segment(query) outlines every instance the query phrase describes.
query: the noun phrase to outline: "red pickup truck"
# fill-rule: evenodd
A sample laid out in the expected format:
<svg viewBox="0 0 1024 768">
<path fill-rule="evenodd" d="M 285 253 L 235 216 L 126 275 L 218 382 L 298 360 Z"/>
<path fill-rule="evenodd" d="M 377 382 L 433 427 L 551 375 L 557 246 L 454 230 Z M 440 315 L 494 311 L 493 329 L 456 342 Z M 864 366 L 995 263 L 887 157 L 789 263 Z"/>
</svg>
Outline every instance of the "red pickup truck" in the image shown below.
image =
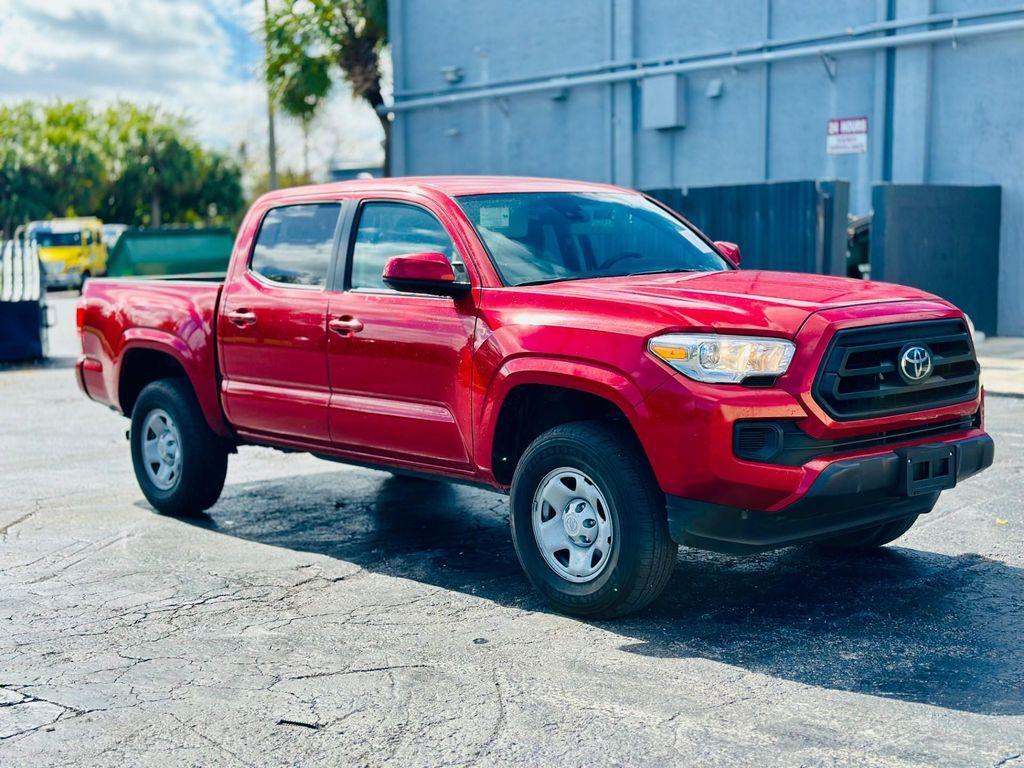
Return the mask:
<svg viewBox="0 0 1024 768">
<path fill-rule="evenodd" d="M 711 241 L 680 216 L 637 192 L 605 185 L 527 178 L 442 177 L 358 181 L 277 191 L 259 198 L 242 223 L 225 281 L 105 279 L 88 281 L 77 313 L 83 352 L 76 368 L 86 395 L 131 417 L 131 452 L 138 481 L 147 500 L 164 514 L 196 514 L 216 503 L 224 482 L 228 455 L 244 443 L 307 451 L 323 458 L 482 485 L 511 493 L 511 533 L 521 565 L 537 589 L 561 611 L 586 616 L 618 616 L 650 603 L 667 585 L 679 544 L 738 554 L 800 544 L 847 550 L 879 547 L 897 538 L 934 505 L 941 491 L 991 465 L 994 448 L 983 424 L 983 396 L 969 318 L 943 299 L 903 286 L 814 275 L 742 270 L 736 245 Z"/>
</svg>

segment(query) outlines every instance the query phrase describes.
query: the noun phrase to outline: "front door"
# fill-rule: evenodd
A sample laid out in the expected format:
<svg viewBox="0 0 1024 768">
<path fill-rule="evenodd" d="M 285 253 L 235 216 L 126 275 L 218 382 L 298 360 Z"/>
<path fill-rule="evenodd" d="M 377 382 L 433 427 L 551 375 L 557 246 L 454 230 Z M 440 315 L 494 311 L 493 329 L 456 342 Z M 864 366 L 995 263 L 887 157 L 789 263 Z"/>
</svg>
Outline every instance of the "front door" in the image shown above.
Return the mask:
<svg viewBox="0 0 1024 768">
<path fill-rule="evenodd" d="M 443 252 L 452 262 L 458 276 L 467 269 L 444 226 L 432 213 L 416 204 L 394 201 L 366 201 L 359 207 L 352 231 L 345 290 L 332 293 L 328 313 L 328 365 L 331 388 L 329 423 L 331 440 L 337 448 L 373 457 L 394 458 L 418 464 L 468 469 L 472 461 L 471 424 L 471 367 L 475 312 L 471 296 L 458 299 L 396 292 L 384 285 L 381 275 L 385 263 L 390 256 L 427 251 Z"/>
<path fill-rule="evenodd" d="M 258 439 L 263 436 L 291 442 L 328 444 L 327 407 L 330 395 L 326 359 L 326 319 L 329 299 L 325 289 L 339 221 L 339 202 L 280 206 L 271 209 L 264 215 L 247 270 L 227 281 L 220 306 L 218 331 L 224 408 L 229 420 L 242 434 Z"/>
</svg>

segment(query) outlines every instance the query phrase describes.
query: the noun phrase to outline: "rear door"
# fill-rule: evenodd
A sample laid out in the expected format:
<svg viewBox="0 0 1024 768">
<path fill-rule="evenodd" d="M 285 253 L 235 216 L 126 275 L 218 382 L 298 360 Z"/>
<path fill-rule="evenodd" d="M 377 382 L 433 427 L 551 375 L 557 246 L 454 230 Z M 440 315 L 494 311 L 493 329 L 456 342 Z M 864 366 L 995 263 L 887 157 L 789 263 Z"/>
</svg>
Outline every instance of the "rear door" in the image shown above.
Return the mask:
<svg viewBox="0 0 1024 768">
<path fill-rule="evenodd" d="M 337 448 L 356 453 L 453 468 L 469 468 L 472 459 L 471 428 L 471 374 L 472 344 L 476 314 L 472 296 L 453 298 L 396 292 L 385 285 L 381 276 L 385 262 L 392 256 L 427 251 L 443 252 L 452 262 L 458 278 L 466 275 L 467 266 L 446 228 L 432 211 L 417 203 L 396 200 L 365 200 L 352 215 L 346 270 L 338 290 L 332 292 L 328 314 L 328 364 L 331 389 L 329 420 L 331 439 Z"/>
<path fill-rule="evenodd" d="M 239 432 L 254 437 L 274 437 L 276 441 L 328 444 L 327 407 L 330 395 L 326 358 L 327 277 L 336 248 L 342 204 L 336 201 L 283 205 L 269 209 L 263 216 L 246 268 L 233 274 L 225 286 L 218 317 L 218 330 L 224 408 L 229 420 Z"/>
</svg>

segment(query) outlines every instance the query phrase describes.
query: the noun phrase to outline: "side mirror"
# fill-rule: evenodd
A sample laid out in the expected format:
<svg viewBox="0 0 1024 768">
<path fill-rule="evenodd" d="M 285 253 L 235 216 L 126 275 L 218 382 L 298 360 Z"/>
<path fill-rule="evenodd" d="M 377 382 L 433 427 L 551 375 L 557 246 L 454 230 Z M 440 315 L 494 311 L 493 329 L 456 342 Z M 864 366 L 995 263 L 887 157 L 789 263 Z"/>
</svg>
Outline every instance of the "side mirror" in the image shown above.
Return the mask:
<svg viewBox="0 0 1024 768">
<path fill-rule="evenodd" d="M 738 268 L 741 262 L 741 256 L 740 247 L 735 243 L 724 241 L 715 241 L 714 244 L 722 256 Z"/>
<path fill-rule="evenodd" d="M 470 283 L 457 281 L 453 266 L 443 254 L 436 252 L 424 252 L 395 256 L 390 258 L 385 265 L 382 276 L 384 283 L 397 291 L 457 297 L 464 295 L 471 290 Z"/>
</svg>

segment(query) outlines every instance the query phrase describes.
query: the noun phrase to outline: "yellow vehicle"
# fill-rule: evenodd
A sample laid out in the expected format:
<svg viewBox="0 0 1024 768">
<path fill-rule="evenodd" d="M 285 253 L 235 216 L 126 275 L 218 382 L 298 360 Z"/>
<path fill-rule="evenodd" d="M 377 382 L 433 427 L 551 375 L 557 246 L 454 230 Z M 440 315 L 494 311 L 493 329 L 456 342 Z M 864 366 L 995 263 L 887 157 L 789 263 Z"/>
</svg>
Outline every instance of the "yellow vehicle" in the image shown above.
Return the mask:
<svg viewBox="0 0 1024 768">
<path fill-rule="evenodd" d="M 29 237 L 35 240 L 45 274 L 47 287 L 66 287 L 79 288 L 88 277 L 104 275 L 106 271 L 108 254 L 102 235 L 102 221 L 94 217 L 56 219 L 29 223 L 27 231 Z"/>
</svg>

